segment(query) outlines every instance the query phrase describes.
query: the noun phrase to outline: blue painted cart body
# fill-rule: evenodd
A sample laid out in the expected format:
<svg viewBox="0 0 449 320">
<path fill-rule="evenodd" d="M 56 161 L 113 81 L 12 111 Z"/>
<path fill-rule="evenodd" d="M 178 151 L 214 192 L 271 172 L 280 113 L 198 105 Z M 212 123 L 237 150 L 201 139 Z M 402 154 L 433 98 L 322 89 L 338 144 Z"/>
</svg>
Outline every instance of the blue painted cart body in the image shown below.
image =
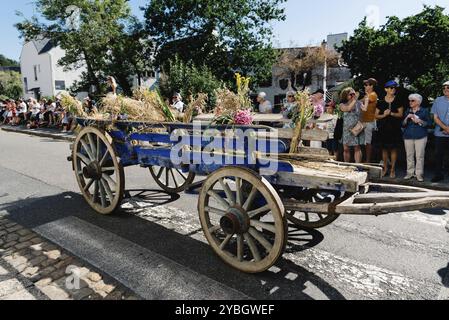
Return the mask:
<svg viewBox="0 0 449 320">
<path fill-rule="evenodd" d="M 245 167 L 260 173 L 261 169 L 275 168 L 280 172 L 292 172 L 295 170 L 290 163 L 274 159 L 270 159 L 270 155 L 275 155 L 287 152 L 288 146 L 288 141 L 277 139 L 268 139 L 254 137 L 261 133 L 265 133 L 272 129 L 264 126 L 227 126 L 223 125 L 213 126 L 202 124 L 163 123 L 149 123 L 117 121 L 112 127 L 110 122 L 77 118 L 78 124 L 84 127 L 92 125 L 104 128 L 112 138 L 113 145 L 121 162 L 124 167 L 138 165 L 145 167 L 154 166 L 179 169 L 185 172 L 192 172 L 202 175 L 207 175 L 225 166 L 238 166 Z M 223 137 L 223 133 L 237 131 L 245 137 Z M 230 153 L 217 153 L 217 149 L 230 151 Z M 166 132 L 153 132 L 161 129 Z"/>
</svg>

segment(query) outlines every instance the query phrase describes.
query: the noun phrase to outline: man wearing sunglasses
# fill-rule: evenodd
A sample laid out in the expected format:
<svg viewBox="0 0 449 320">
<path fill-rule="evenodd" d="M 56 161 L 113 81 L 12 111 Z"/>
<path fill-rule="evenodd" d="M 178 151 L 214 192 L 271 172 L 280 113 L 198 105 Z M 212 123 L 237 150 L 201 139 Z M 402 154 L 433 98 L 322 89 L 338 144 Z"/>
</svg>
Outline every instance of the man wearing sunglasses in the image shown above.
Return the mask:
<svg viewBox="0 0 449 320">
<path fill-rule="evenodd" d="M 434 102 L 431 113 L 434 115 L 434 119 L 436 124 L 435 133 L 435 144 L 436 152 L 435 175 L 431 182 L 439 182 L 444 180 L 443 168 L 443 164 L 444 158 L 449 147 L 449 80 L 443 84 L 443 96 L 437 98 Z"/>
</svg>

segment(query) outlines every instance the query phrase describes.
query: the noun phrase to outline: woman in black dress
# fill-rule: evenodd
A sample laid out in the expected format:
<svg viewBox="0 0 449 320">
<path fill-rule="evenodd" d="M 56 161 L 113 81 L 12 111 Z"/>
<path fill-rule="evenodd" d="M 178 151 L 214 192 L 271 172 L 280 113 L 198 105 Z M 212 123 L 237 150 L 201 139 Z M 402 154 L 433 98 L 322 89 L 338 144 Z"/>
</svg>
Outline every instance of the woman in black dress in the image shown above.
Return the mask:
<svg viewBox="0 0 449 320">
<path fill-rule="evenodd" d="M 376 114 L 379 142 L 382 149 L 383 167 L 382 177 L 386 176 L 388 171 L 388 163 L 390 154 L 391 154 L 390 163 L 391 164 L 390 177 L 395 179 L 396 175 L 396 164 L 398 156 L 398 150 L 402 142 L 402 132 L 401 128 L 402 126 L 401 122 L 404 114 L 404 108 L 398 97 L 396 96 L 398 85 L 395 81 L 390 81 L 385 84 L 386 95 L 384 99 L 378 103 L 376 110 Z"/>
</svg>

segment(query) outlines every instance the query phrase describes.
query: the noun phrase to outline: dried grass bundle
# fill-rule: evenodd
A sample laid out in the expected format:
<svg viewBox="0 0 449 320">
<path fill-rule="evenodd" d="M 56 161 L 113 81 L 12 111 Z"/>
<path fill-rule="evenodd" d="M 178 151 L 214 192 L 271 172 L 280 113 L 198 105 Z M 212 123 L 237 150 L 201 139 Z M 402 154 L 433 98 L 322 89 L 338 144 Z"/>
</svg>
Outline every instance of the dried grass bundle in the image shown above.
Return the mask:
<svg viewBox="0 0 449 320">
<path fill-rule="evenodd" d="M 294 121 L 296 125 L 292 140 L 290 149 L 290 153 L 296 153 L 301 140 L 301 136 L 303 128 L 305 127 L 308 121 L 312 118 L 313 114 L 313 107 L 311 103 L 309 93 L 306 89 L 305 91 L 297 92 L 296 96 L 296 100 L 298 105 L 298 114 L 294 117 Z"/>
<path fill-rule="evenodd" d="M 221 116 L 222 115 L 230 115 L 242 109 L 240 97 L 236 94 L 228 89 L 224 88 L 225 89 L 218 89 L 216 92 L 217 108 Z"/>
<path fill-rule="evenodd" d="M 88 116 L 85 113 L 81 102 L 70 95 L 68 94 L 62 94 L 61 97 L 61 102 L 60 100 L 61 105 L 66 112 L 69 112 L 75 116 L 82 117 Z"/>
<path fill-rule="evenodd" d="M 190 97 L 189 102 L 184 114 L 183 121 L 185 123 L 190 123 L 192 120 L 194 113 L 199 111 L 204 112 L 206 109 L 208 99 L 208 95 L 204 93 L 200 93 L 194 98 L 195 97 Z"/>
</svg>

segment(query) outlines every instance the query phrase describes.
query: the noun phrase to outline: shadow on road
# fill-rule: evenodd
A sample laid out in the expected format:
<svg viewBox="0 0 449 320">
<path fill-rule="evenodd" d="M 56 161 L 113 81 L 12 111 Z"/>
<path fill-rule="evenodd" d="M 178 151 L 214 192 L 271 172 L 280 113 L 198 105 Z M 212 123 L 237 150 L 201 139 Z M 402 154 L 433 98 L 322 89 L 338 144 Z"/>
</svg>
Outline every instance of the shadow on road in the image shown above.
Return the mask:
<svg viewBox="0 0 449 320">
<path fill-rule="evenodd" d="M 290 300 L 313 300 L 310 291 L 315 298 L 317 291 L 322 299 L 341 300 L 345 298 L 338 290 L 317 275 L 301 266 L 283 258 L 279 260 L 275 267 L 261 274 L 251 275 L 237 271 L 224 264 L 220 258 L 216 256 L 208 244 L 188 236 L 183 235 L 168 229 L 154 222 L 145 220 L 122 210 L 113 215 L 103 216 L 96 214 L 85 202 L 81 195 L 71 192 L 67 192 L 52 196 L 28 199 L 2 205 L 0 209 L 6 211 L 9 219 L 30 229 L 71 216 L 76 217 L 172 260 L 183 266 L 235 289 L 255 299 Z M 320 243 L 323 239 L 323 235 L 315 230 L 307 230 L 291 228 L 289 234 L 288 253 L 296 253 L 306 250 Z M 177 200 L 179 196 L 168 195 L 160 191 L 148 190 L 130 190 L 126 192 L 132 199 L 144 202 L 154 207 L 165 205 Z"/>
</svg>

